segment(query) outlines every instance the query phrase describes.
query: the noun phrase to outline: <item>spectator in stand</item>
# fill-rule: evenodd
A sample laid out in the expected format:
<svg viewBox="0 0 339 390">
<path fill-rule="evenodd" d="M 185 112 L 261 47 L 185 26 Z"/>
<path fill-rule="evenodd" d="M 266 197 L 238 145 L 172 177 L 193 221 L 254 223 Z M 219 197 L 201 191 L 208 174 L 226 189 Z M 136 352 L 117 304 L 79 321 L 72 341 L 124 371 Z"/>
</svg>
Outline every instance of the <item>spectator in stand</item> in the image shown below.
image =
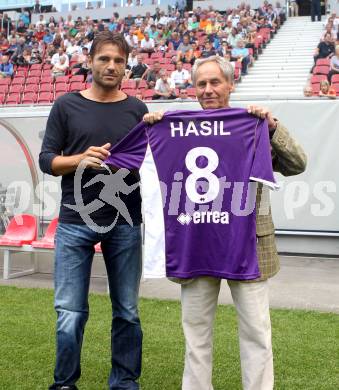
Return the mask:
<svg viewBox="0 0 339 390">
<path fill-rule="evenodd" d="M 338 44 L 335 48 L 335 54 L 331 57 L 330 64 L 330 70 L 328 74 L 328 81 L 331 83 L 333 75 L 339 74 L 339 46 Z"/>
<path fill-rule="evenodd" d="M 9 62 L 9 57 L 5 55 L 4 54 L 1 58 L 0 56 L 0 78 L 5 78 L 12 77 L 14 71 L 13 68 L 13 64 Z"/>
<path fill-rule="evenodd" d="M 66 46 L 66 53 L 69 57 L 71 59 L 73 55 L 77 55 L 80 54 L 81 50 L 81 48 L 77 43 L 75 38 L 71 38 Z"/>
<path fill-rule="evenodd" d="M 138 50 L 135 48 L 133 48 L 130 53 L 128 59 L 126 69 L 129 70 L 131 69 L 138 64 L 137 56 L 138 54 Z"/>
<path fill-rule="evenodd" d="M 316 50 L 316 52 L 314 58 L 315 64 L 318 59 L 329 58 L 332 56 L 335 50 L 334 45 L 332 41 L 331 34 L 327 33 L 326 32 L 324 39 L 324 41 L 320 42 Z"/>
<path fill-rule="evenodd" d="M 83 75 L 87 76 L 88 72 L 89 72 L 88 59 L 88 49 L 87 47 L 83 47 L 82 49 L 82 53 L 78 55 L 77 62 L 78 63 L 74 65 L 73 68 L 79 68 L 79 70 L 74 74 L 79 75 Z"/>
<path fill-rule="evenodd" d="M 43 38 L 43 43 L 46 45 L 48 45 L 52 43 L 54 39 L 54 36 L 49 29 L 46 29 L 45 32 L 45 34 Z"/>
<path fill-rule="evenodd" d="M 17 33 L 19 36 L 20 37 L 25 37 L 27 31 L 27 27 L 25 25 L 24 21 L 19 21 L 17 28 Z"/>
<path fill-rule="evenodd" d="M 229 34 L 228 39 L 228 45 L 232 47 L 236 47 L 237 41 L 241 38 L 238 33 L 238 31 L 234 26 L 231 31 L 231 34 Z"/>
<path fill-rule="evenodd" d="M 192 58 L 192 62 L 194 65 L 195 60 L 199 58 L 200 58 L 201 54 L 201 52 L 199 48 L 198 43 L 195 41 L 193 41 L 191 45 L 192 47 L 192 53 L 193 51 Z"/>
<path fill-rule="evenodd" d="M 171 39 L 169 39 L 168 44 L 169 48 L 174 50 L 178 50 L 179 47 L 182 42 L 182 41 L 179 34 L 178 33 L 174 31 L 171 35 Z"/>
<path fill-rule="evenodd" d="M 188 93 L 186 89 L 180 89 L 179 92 L 179 94 L 177 98 L 175 99 L 178 101 L 185 101 L 189 99 Z"/>
<path fill-rule="evenodd" d="M 59 48 L 57 53 L 54 54 L 51 59 L 51 63 L 53 66 L 61 63 L 61 58 L 64 58 L 65 60 L 63 63 L 64 65 L 65 63 L 68 68 L 69 64 L 69 59 L 66 53 L 65 53 L 63 48 Z"/>
<path fill-rule="evenodd" d="M 128 32 L 129 33 L 125 35 L 125 39 L 130 47 L 133 48 L 137 48 L 138 46 L 138 39 L 136 35 L 134 33 L 134 28 L 130 28 Z"/>
<path fill-rule="evenodd" d="M 38 48 L 34 47 L 33 48 L 31 52 L 31 57 L 29 65 L 38 64 L 42 63 L 42 59 L 41 54 Z"/>
<path fill-rule="evenodd" d="M 236 47 L 232 49 L 231 53 L 231 57 L 233 61 L 234 60 L 241 62 L 242 69 L 241 73 L 243 74 L 241 75 L 247 75 L 248 71 L 247 70 L 249 65 L 251 61 L 249 53 L 249 49 L 245 48 L 244 41 L 240 38 L 237 42 Z"/>
<path fill-rule="evenodd" d="M 65 56 L 61 56 L 58 62 L 53 66 L 52 71 L 52 75 L 53 77 L 64 76 L 66 73 L 68 69 L 68 65 L 66 62 L 66 58 Z"/>
<path fill-rule="evenodd" d="M 161 66 L 159 61 L 154 61 L 152 68 L 152 69 L 149 70 L 146 77 L 146 81 L 149 89 L 154 89 L 156 82 L 160 77 Z"/>
<path fill-rule="evenodd" d="M 322 42 L 325 38 L 326 34 L 330 34 L 332 39 L 332 41 L 334 44 L 337 38 L 337 33 L 334 29 L 333 31 L 333 25 L 334 24 L 328 23 L 325 28 L 325 31 L 321 39 Z"/>
<path fill-rule="evenodd" d="M 149 56 L 154 52 L 155 44 L 153 38 L 150 38 L 148 33 L 146 32 L 144 33 L 144 37 L 141 41 L 141 46 L 140 44 L 141 50 L 139 50 L 143 53 L 145 53 L 149 54 Z"/>
<path fill-rule="evenodd" d="M 15 63 L 19 66 L 29 66 L 31 59 L 31 54 L 30 50 L 26 49 L 25 49 L 22 54 L 22 55 L 17 58 L 17 62 Z"/>
<path fill-rule="evenodd" d="M 305 86 L 303 92 L 304 92 L 304 96 L 307 97 L 312 97 L 313 95 L 313 90 L 311 85 L 309 84 Z"/>
<path fill-rule="evenodd" d="M 18 42 L 16 38 L 11 38 L 9 42 L 9 46 L 5 54 L 9 56 L 10 56 L 16 51 L 18 46 Z"/>
<path fill-rule="evenodd" d="M 201 52 L 201 58 L 207 58 L 216 55 L 216 52 L 212 45 L 213 44 L 209 41 L 206 41 Z"/>
<path fill-rule="evenodd" d="M 24 26 L 27 28 L 30 23 L 30 15 L 28 11 L 24 8 L 23 9 L 22 7 L 21 12 L 19 15 L 19 23 L 22 22 L 23 22 Z"/>
<path fill-rule="evenodd" d="M 334 88 L 329 86 L 331 85 L 329 83 L 327 80 L 323 80 L 320 82 L 320 86 L 319 97 L 327 97 L 331 99 L 336 99 L 336 92 Z"/>
<path fill-rule="evenodd" d="M 297 2 L 297 0 L 291 0 L 290 3 L 290 7 L 291 17 L 298 17 L 299 15 L 299 6 Z"/>
<path fill-rule="evenodd" d="M 162 99 L 163 100 L 174 99 L 176 98 L 175 91 L 175 86 L 173 81 L 169 78 L 168 79 L 167 73 L 163 68 L 160 72 L 160 77 L 157 81 L 155 87 L 155 93 L 152 98 L 154 100 Z"/>
<path fill-rule="evenodd" d="M 36 26 L 38 29 L 39 25 L 43 25 L 41 26 L 45 27 L 47 23 L 45 19 L 44 20 L 44 15 L 40 14 L 42 15 L 39 15 L 39 19 L 36 23 Z"/>
<path fill-rule="evenodd" d="M 315 20 L 315 16 L 317 16 L 317 20 L 320 21 L 321 21 L 321 1 L 319 0 L 311 0 L 311 19 L 313 23 Z"/>
<path fill-rule="evenodd" d="M 36 14 L 40 14 L 42 12 L 42 8 L 40 4 L 40 1 L 39 0 L 35 0 L 35 3 L 32 10 L 32 13 Z"/>
<path fill-rule="evenodd" d="M 183 68 L 183 64 L 182 61 L 178 61 L 176 65 L 176 70 L 171 73 L 171 81 L 175 84 L 175 88 L 184 89 L 191 86 L 192 85 L 192 81 L 190 75 L 190 74 L 187 70 Z"/>
<path fill-rule="evenodd" d="M 127 79 L 133 79 L 138 81 L 144 79 L 148 71 L 148 67 L 147 65 L 143 63 L 143 56 L 139 54 L 137 56 L 137 65 L 133 66 L 131 70 L 130 70 L 128 74 Z"/>
<path fill-rule="evenodd" d="M 156 46 L 155 51 L 158 52 L 162 53 L 163 54 L 167 52 L 168 46 L 166 44 L 166 40 L 164 39 L 160 39 L 159 44 Z"/>
<path fill-rule="evenodd" d="M 35 33 L 34 36 L 39 42 L 43 41 L 43 39 L 46 33 L 45 28 L 46 27 L 42 24 L 40 24 L 38 25 L 38 29 Z"/>
<path fill-rule="evenodd" d="M 177 50 L 177 61 L 180 61 L 193 64 L 193 51 L 192 47 L 190 43 L 190 39 L 188 34 L 185 34 L 182 42 L 179 46 Z"/>
</svg>

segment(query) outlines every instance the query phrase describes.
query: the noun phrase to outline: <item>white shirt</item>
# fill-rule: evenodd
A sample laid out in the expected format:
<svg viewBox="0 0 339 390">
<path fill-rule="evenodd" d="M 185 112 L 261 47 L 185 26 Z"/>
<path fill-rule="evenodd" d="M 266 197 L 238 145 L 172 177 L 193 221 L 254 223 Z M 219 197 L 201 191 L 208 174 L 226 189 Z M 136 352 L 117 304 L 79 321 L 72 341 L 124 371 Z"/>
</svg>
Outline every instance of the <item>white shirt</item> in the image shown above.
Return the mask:
<svg viewBox="0 0 339 390">
<path fill-rule="evenodd" d="M 176 70 L 172 72 L 171 76 L 171 80 L 175 83 L 173 84 L 182 84 L 190 78 L 189 72 L 185 69 L 183 69 L 180 71 Z"/>
<path fill-rule="evenodd" d="M 51 64 L 54 65 L 61 63 L 60 62 L 60 58 L 59 53 L 55 53 L 52 57 L 51 60 Z M 61 55 L 66 59 L 64 64 L 68 67 L 69 65 L 69 59 L 67 55 L 65 54 Z"/>
<path fill-rule="evenodd" d="M 138 39 L 136 35 L 133 35 L 133 37 L 129 36 L 131 35 L 127 35 L 126 34 L 125 39 L 127 42 L 129 46 L 134 47 L 138 45 Z"/>
<path fill-rule="evenodd" d="M 175 85 L 173 81 L 169 78 L 167 79 L 167 83 L 166 85 L 160 77 L 156 82 L 155 86 L 155 90 L 160 92 L 163 93 L 169 93 L 170 91 L 170 89 L 175 89 Z"/>
<path fill-rule="evenodd" d="M 137 65 L 138 64 L 137 57 L 136 55 L 133 59 L 131 55 L 129 55 L 128 61 L 127 63 L 130 67 L 132 70 L 132 67 Z"/>
<path fill-rule="evenodd" d="M 148 41 L 146 41 L 145 37 L 144 39 L 141 40 L 141 48 L 144 49 L 153 49 L 155 46 L 154 40 L 151 38 L 150 37 Z"/>
</svg>

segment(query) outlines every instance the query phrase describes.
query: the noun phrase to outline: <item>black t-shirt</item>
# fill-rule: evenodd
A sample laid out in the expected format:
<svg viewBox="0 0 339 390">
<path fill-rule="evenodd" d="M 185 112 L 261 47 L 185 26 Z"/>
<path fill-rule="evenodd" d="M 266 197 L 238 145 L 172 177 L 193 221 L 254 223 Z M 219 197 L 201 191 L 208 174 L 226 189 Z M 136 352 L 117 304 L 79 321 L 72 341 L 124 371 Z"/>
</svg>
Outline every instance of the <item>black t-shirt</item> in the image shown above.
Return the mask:
<svg viewBox="0 0 339 390">
<path fill-rule="evenodd" d="M 143 74 L 144 74 L 148 67 L 144 64 L 138 64 L 134 66 L 133 66 L 131 71 L 132 73 L 132 78 L 141 78 Z"/>
<path fill-rule="evenodd" d="M 334 53 L 335 48 L 333 43 L 330 43 L 328 44 L 324 42 L 320 42 L 318 46 L 319 52 L 318 58 L 325 58 L 332 53 Z"/>
<path fill-rule="evenodd" d="M 52 160 L 59 155 L 69 156 L 83 153 L 91 146 L 102 146 L 107 143 L 116 144 L 133 128 L 142 120 L 144 114 L 148 112 L 147 106 L 139 100 L 133 97 L 128 97 L 120 102 L 105 103 L 96 102 L 85 98 L 79 92 L 67 94 L 59 98 L 54 104 L 50 113 L 39 159 L 40 168 L 44 173 L 52 174 L 51 167 Z M 84 170 L 81 182 L 81 193 L 84 206 L 94 201 L 102 207 L 88 215 L 98 226 L 110 226 L 117 216 L 117 210 L 106 202 L 101 201 L 100 194 L 105 185 L 100 175 L 109 175 L 108 170 L 97 170 L 89 168 Z M 65 204 L 76 205 L 74 191 L 74 181 L 75 173 L 63 175 L 61 184 L 62 192 L 59 221 L 64 223 L 85 224 L 84 218 L 75 210 L 68 208 Z M 121 193 L 117 194 L 126 206 L 134 224 L 139 224 L 141 220 L 141 199 L 139 187 L 127 195 Z M 131 172 L 124 180 L 128 186 L 139 182 L 140 178 L 138 172 Z M 119 214 L 117 224 L 127 224 L 126 220 Z M 85 188 L 84 185 L 95 178 L 99 180 Z"/>
</svg>

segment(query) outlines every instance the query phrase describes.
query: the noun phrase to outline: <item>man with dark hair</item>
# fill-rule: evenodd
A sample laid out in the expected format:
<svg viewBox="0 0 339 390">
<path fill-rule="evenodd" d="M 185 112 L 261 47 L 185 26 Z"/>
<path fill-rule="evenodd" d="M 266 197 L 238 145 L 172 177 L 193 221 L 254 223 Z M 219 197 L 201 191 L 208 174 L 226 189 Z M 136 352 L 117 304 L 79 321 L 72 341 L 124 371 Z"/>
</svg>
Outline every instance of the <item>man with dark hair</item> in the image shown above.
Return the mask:
<svg viewBox="0 0 339 390">
<path fill-rule="evenodd" d="M 39 160 L 40 167 L 43 172 L 56 176 L 62 176 L 62 197 L 56 236 L 55 261 L 55 307 L 57 314 L 56 339 L 57 345 L 54 383 L 49 390 L 75 390 L 81 372 L 80 365 L 81 350 L 85 325 L 88 318 L 88 295 L 92 262 L 96 244 L 100 243 L 107 271 L 113 313 L 111 335 L 112 367 L 108 383 L 110 390 L 139 390 L 137 381 L 141 373 L 142 333 L 138 312 L 138 294 L 141 275 L 141 200 L 139 188 L 139 173 L 120 170 L 115 173 L 108 168 L 103 170 L 102 164 L 109 154 L 109 148 L 116 143 L 141 121 L 147 110 L 146 105 L 138 99 L 128 96 L 119 89 L 124 76 L 129 50 L 129 46 L 121 35 L 106 31 L 97 35 L 92 44 L 88 65 L 92 72 L 93 80 L 91 87 L 84 91 L 66 94 L 56 101 L 49 116 Z"/>
</svg>

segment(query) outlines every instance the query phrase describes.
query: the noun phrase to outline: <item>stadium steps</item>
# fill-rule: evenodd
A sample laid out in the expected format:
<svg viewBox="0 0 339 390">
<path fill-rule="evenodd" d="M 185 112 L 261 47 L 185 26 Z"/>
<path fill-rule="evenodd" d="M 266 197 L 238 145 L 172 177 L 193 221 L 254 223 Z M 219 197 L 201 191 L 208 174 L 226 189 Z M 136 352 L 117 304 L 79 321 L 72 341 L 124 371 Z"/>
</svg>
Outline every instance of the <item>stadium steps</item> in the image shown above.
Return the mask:
<svg viewBox="0 0 339 390">
<path fill-rule="evenodd" d="M 272 98 L 286 97 L 297 98 L 303 96 L 303 88 L 306 84 L 310 74 L 310 70 L 313 65 L 313 56 L 315 49 L 318 44 L 323 31 L 323 24 L 320 22 L 311 22 L 309 17 L 297 17 L 288 19 L 264 50 L 263 53 L 249 70 L 249 74 L 242 78 L 241 82 L 237 84 L 236 89 L 232 96 L 233 99 L 242 99 L 259 97 Z"/>
</svg>

